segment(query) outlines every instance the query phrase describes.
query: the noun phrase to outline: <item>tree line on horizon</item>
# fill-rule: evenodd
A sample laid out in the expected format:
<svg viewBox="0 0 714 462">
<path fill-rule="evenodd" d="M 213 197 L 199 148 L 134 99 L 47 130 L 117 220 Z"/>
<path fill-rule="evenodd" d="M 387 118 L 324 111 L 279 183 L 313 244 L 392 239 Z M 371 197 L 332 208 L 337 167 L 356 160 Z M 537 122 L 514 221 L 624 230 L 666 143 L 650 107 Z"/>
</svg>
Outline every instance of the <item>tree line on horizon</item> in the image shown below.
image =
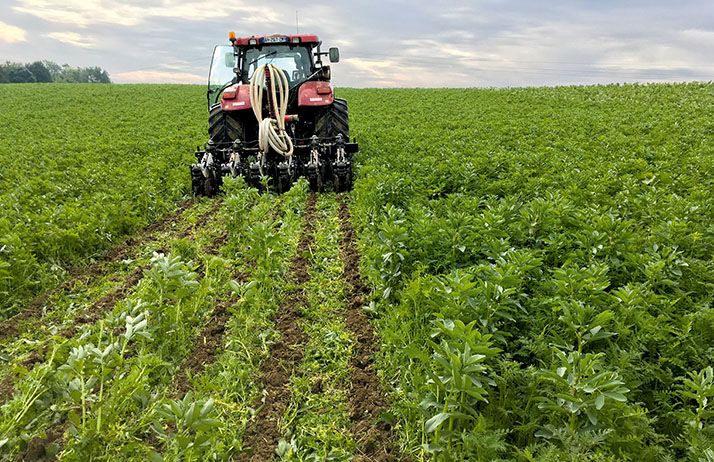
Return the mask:
<svg viewBox="0 0 714 462">
<path fill-rule="evenodd" d="M 27 64 L 6 61 L 4 64 L 0 64 L 0 83 L 48 83 L 52 82 L 71 83 L 112 83 L 108 72 L 100 67 L 74 67 L 67 64 L 60 65 L 54 62 L 45 60 L 46 61 L 37 61 Z"/>
</svg>

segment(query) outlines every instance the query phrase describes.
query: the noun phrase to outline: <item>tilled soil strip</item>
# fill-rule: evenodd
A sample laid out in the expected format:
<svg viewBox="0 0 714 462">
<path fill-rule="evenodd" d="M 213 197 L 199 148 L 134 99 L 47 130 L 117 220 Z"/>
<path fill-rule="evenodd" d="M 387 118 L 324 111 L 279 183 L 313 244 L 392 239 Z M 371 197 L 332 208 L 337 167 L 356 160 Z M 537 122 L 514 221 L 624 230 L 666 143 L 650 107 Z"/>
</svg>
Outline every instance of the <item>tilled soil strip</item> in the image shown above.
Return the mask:
<svg viewBox="0 0 714 462">
<path fill-rule="evenodd" d="M 270 356 L 262 361 L 259 374 L 263 389 L 262 399 L 255 404 L 258 409 L 253 426 L 248 428 L 244 437 L 243 446 L 251 449 L 237 457 L 238 461 L 248 461 L 263 462 L 273 460 L 275 453 L 275 449 L 281 436 L 278 424 L 291 399 L 289 380 L 302 360 L 304 347 L 308 338 L 299 325 L 300 307 L 306 306 L 307 302 L 304 286 L 309 280 L 309 257 L 315 239 L 316 195 L 310 194 L 303 220 L 303 228 L 295 257 L 292 259 L 289 270 L 289 283 L 295 286 L 286 292 L 275 316 L 275 326 L 281 338 L 270 347 Z"/>
<path fill-rule="evenodd" d="M 154 236 L 168 229 L 172 224 L 177 223 L 194 202 L 190 199 L 180 203 L 177 210 L 166 215 L 161 219 L 149 225 L 134 236 L 130 237 L 112 249 L 96 262 L 86 267 L 79 267 L 70 269 L 68 278 L 55 288 L 48 290 L 31 300 L 23 310 L 10 318 L 0 321 L 0 340 L 21 334 L 23 332 L 17 327 L 20 321 L 36 318 L 42 318 L 44 314 L 44 307 L 50 297 L 60 292 L 69 290 L 81 279 L 91 280 L 105 276 L 110 270 L 109 264 L 125 259 L 133 254 L 137 247 Z M 212 213 L 218 208 L 218 204 L 208 213 Z"/>
<path fill-rule="evenodd" d="M 339 216 L 342 235 L 340 239 L 340 253 L 343 261 L 348 301 L 345 312 L 345 323 L 355 338 L 354 353 L 350 361 L 352 389 L 348 392 L 349 400 L 351 432 L 355 440 L 357 452 L 353 461 L 396 461 L 398 457 L 391 440 L 391 428 L 383 421 L 379 421 L 380 415 L 388 409 L 384 391 L 374 368 L 374 357 L 378 350 L 377 340 L 373 329 L 363 309 L 366 299 L 370 291 L 361 278 L 359 266 L 360 258 L 356 244 L 356 234 L 350 220 L 349 208 L 344 196 L 339 197 Z"/>
</svg>

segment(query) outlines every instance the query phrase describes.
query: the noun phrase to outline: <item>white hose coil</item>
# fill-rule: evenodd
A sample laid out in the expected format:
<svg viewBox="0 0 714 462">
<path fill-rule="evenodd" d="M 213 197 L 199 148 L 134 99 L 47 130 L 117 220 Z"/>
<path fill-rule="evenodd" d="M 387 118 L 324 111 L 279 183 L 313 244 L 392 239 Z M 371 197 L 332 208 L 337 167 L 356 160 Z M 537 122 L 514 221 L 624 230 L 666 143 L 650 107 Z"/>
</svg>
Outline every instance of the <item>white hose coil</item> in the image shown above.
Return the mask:
<svg viewBox="0 0 714 462">
<path fill-rule="evenodd" d="M 259 125 L 259 148 L 262 153 L 266 153 L 269 146 L 277 152 L 287 157 L 291 156 L 293 152 L 293 144 L 285 129 L 285 118 L 287 110 L 289 91 L 289 82 L 282 70 L 272 64 L 268 64 L 259 67 L 253 74 L 250 81 L 250 97 L 252 108 Z M 263 119 L 262 115 L 263 101 L 263 95 L 265 88 L 266 66 L 272 83 L 269 96 L 276 115 L 276 119 L 269 118 Z"/>
</svg>

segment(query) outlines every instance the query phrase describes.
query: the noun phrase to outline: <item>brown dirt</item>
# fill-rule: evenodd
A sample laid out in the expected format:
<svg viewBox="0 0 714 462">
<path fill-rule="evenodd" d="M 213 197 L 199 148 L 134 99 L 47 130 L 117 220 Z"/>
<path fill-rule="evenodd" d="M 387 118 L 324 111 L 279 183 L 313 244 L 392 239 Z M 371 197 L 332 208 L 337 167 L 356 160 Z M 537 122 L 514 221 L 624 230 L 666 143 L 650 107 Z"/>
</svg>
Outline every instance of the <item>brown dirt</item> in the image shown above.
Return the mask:
<svg viewBox="0 0 714 462">
<path fill-rule="evenodd" d="M 219 255 L 221 247 L 224 247 L 229 238 L 229 233 L 227 229 L 223 229 L 217 238 L 212 241 L 205 249 L 205 253 L 212 255 Z"/>
<path fill-rule="evenodd" d="M 5 320 L 0 321 L 0 340 L 21 334 L 24 330 L 19 326 L 22 321 L 43 317 L 46 310 L 52 309 L 46 305 L 50 297 L 56 294 L 70 290 L 81 280 L 89 281 L 104 277 L 111 269 L 109 264 L 125 259 L 134 254 L 138 246 L 155 235 L 167 229 L 172 225 L 180 221 L 183 214 L 194 202 L 190 199 L 181 202 L 176 210 L 166 215 L 159 220 L 147 226 L 134 236 L 128 238 L 120 244 L 112 248 L 98 260 L 88 266 L 79 266 L 68 269 L 68 278 L 53 289 L 48 290 L 31 300 L 25 308 L 15 315 Z M 29 324 L 22 327 L 30 328 Z"/>
<path fill-rule="evenodd" d="M 0 404 L 10 400 L 14 395 L 14 381 L 12 375 L 6 375 L 0 382 Z"/>
<path fill-rule="evenodd" d="M 314 240 L 316 213 L 316 195 L 310 194 L 303 220 L 303 228 L 296 255 L 291 261 L 289 275 L 290 282 L 296 286 L 287 292 L 277 312 L 275 319 L 276 328 L 280 335 L 280 339 L 271 345 L 269 357 L 262 361 L 259 375 L 263 388 L 262 399 L 254 404 L 258 409 L 253 426 L 247 429 L 243 442 L 248 451 L 237 456 L 239 461 L 247 461 L 262 462 L 274 459 L 275 449 L 281 436 L 278 425 L 290 400 L 289 379 L 295 372 L 302 359 L 304 346 L 307 341 L 307 336 L 299 326 L 300 310 L 307 302 L 304 285 L 309 279 L 309 257 Z"/>
<path fill-rule="evenodd" d="M 390 461 L 399 459 L 392 443 L 391 428 L 383 421 L 379 421 L 380 415 L 388 409 L 387 400 L 374 366 L 374 358 L 378 350 L 377 340 L 373 329 L 363 309 L 370 291 L 362 279 L 360 273 L 360 258 L 356 244 L 356 234 L 350 220 L 349 208 L 344 196 L 340 196 L 339 215 L 342 234 L 340 241 L 340 251 L 344 266 L 344 277 L 347 284 L 348 303 L 345 310 L 345 323 L 355 338 L 354 354 L 350 361 L 352 387 L 349 391 L 349 401 L 351 432 L 356 441 L 357 452 L 353 461 Z"/>
<path fill-rule="evenodd" d="M 16 461 L 28 462 L 31 461 L 37 462 L 42 461 L 51 461 L 56 460 L 56 457 L 47 454 L 47 449 L 49 445 L 54 444 L 61 446 L 67 425 L 66 422 L 54 423 L 47 431 L 45 437 L 35 437 L 29 441 L 26 448 L 16 456 Z"/>
</svg>

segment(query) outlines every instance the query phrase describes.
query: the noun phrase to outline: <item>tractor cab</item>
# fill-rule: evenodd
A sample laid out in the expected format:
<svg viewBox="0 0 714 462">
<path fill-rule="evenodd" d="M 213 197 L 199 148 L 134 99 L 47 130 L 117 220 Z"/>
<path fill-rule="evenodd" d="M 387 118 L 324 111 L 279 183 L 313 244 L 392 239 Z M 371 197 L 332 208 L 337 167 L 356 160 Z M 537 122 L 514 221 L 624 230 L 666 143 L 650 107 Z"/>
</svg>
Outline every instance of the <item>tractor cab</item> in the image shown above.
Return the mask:
<svg viewBox="0 0 714 462">
<path fill-rule="evenodd" d="M 328 52 L 320 52 L 320 42 L 315 35 L 272 35 L 274 36 L 245 37 L 239 38 L 231 37 L 232 45 L 219 45 L 214 48 L 208 83 L 208 107 L 220 102 L 221 93 L 231 85 L 248 83 L 256 69 L 267 64 L 275 65 L 282 70 L 288 80 L 291 91 L 307 80 L 329 80 L 329 67 L 322 64 L 322 56 L 329 55 L 330 62 L 339 62 L 339 52 L 337 48 L 330 48 Z"/>
</svg>

